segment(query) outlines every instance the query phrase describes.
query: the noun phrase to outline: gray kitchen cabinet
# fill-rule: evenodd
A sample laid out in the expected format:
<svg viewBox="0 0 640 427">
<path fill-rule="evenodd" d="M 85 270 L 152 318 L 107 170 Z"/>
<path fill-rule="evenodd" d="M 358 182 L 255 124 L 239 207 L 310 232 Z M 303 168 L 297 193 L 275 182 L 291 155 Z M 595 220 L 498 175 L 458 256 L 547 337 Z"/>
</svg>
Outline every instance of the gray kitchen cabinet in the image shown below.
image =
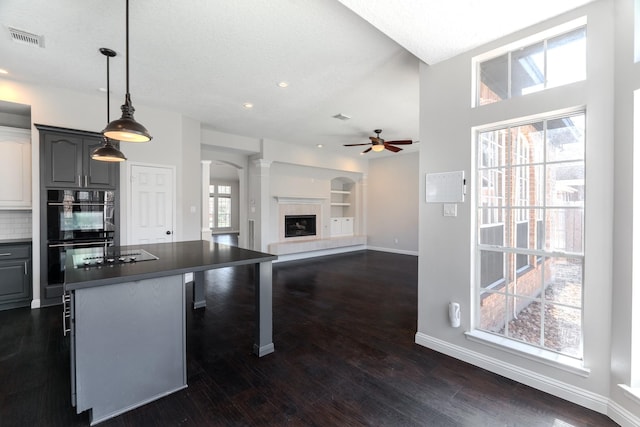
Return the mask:
<svg viewBox="0 0 640 427">
<path fill-rule="evenodd" d="M 31 253 L 31 243 L 0 243 L 0 310 L 4 310 L 19 307 L 30 306 L 32 294 Z"/>
<path fill-rule="evenodd" d="M 74 130 L 42 125 L 36 125 L 40 132 L 41 148 L 41 159 L 44 187 L 49 188 L 100 189 L 115 189 L 117 185 L 119 166 L 114 163 L 98 161 L 91 159 L 92 152 L 103 143 L 100 133 Z"/>
</svg>

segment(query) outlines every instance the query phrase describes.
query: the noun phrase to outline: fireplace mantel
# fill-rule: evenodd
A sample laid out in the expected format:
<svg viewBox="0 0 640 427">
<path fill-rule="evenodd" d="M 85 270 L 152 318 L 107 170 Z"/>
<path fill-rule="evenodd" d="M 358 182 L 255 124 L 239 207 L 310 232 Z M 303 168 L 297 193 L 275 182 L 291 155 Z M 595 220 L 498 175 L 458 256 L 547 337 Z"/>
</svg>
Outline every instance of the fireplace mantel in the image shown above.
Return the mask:
<svg viewBox="0 0 640 427">
<path fill-rule="evenodd" d="M 282 204 L 318 204 L 322 203 L 322 201 L 328 199 L 325 197 L 314 197 L 292 196 L 273 196 L 277 201 L 277 203 Z"/>
</svg>

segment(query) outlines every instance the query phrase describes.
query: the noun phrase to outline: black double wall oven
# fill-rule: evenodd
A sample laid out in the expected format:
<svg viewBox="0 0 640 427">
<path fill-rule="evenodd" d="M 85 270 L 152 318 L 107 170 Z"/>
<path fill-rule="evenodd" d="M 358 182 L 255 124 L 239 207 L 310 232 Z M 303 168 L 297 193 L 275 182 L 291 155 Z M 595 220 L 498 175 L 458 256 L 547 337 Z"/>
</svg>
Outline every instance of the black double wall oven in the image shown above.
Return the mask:
<svg viewBox="0 0 640 427">
<path fill-rule="evenodd" d="M 116 192 L 105 190 L 90 190 L 50 189 L 47 192 L 47 231 L 48 281 L 49 285 L 63 284 L 67 250 L 72 249 L 107 248 L 115 245 L 116 203 Z"/>
</svg>

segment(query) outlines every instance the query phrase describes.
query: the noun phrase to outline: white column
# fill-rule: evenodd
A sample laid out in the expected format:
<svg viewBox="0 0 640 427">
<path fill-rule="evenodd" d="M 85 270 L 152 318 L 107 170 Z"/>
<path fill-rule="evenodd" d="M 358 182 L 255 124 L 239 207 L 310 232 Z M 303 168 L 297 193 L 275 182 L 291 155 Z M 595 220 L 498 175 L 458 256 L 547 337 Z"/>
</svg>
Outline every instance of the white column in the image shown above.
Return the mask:
<svg viewBox="0 0 640 427">
<path fill-rule="evenodd" d="M 202 199 L 201 208 L 201 240 L 205 240 L 207 241 L 211 240 L 211 231 L 209 227 L 209 196 L 210 174 L 210 170 L 211 160 L 201 160 L 201 169 L 202 173 L 201 178 L 201 201 Z"/>
<path fill-rule="evenodd" d="M 361 180 L 357 184 L 359 189 L 358 193 L 358 202 L 356 205 L 356 216 L 359 220 L 360 226 L 358 227 L 358 231 L 354 230 L 354 234 L 367 236 L 367 216 L 368 186 L 368 175 L 363 173 Z"/>
<path fill-rule="evenodd" d="M 256 173 L 255 197 L 253 201 L 255 205 L 251 209 L 256 208 L 257 212 L 252 212 L 256 222 L 254 231 L 255 245 L 260 251 L 266 251 L 268 240 L 268 235 L 270 227 L 270 168 L 272 162 L 264 159 L 257 159 L 253 161 Z"/>
<path fill-rule="evenodd" d="M 239 185 L 239 226 L 238 247 L 252 249 L 248 247 L 248 211 L 247 178 L 246 180 L 247 172 L 244 168 L 238 168 L 237 170 Z"/>
</svg>

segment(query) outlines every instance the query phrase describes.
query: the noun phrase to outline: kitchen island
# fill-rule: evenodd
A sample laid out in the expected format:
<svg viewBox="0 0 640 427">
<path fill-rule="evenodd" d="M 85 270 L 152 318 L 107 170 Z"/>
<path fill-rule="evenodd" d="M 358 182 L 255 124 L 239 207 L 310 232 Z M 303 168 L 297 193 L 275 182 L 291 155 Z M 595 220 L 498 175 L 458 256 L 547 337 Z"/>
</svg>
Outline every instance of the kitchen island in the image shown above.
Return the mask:
<svg viewBox="0 0 640 427">
<path fill-rule="evenodd" d="M 90 420 L 92 425 L 110 418 L 186 387 L 186 278 L 193 274 L 193 309 L 205 308 L 204 287 L 204 272 L 212 269 L 250 264 L 254 266 L 255 302 L 255 330 L 253 352 L 261 357 L 274 351 L 272 338 L 272 262 L 277 256 L 206 241 L 173 242 L 114 248 L 99 253 L 82 250 L 69 251 L 67 257 L 64 289 L 66 298 L 65 312 L 68 318 L 68 329 L 71 339 L 71 381 L 72 401 L 78 413 L 90 410 Z"/>
</svg>

